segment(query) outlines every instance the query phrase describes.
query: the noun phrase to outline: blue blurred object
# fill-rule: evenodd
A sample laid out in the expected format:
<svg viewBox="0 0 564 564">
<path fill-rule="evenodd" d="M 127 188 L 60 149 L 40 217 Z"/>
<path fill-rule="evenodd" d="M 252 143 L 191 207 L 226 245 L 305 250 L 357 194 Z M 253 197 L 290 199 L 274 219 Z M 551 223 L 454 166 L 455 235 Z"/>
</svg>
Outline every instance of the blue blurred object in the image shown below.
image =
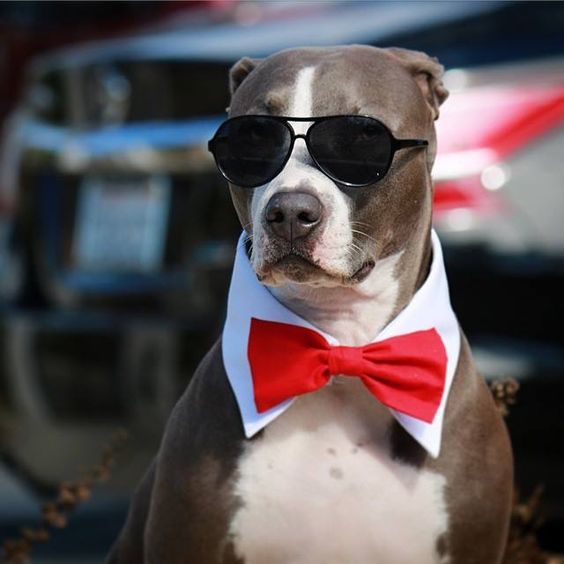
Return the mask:
<svg viewBox="0 0 564 564">
<path fill-rule="evenodd" d="M 183 122 L 166 122 L 126 124 L 118 128 L 112 125 L 91 131 L 73 131 L 63 127 L 50 125 L 39 121 L 29 120 L 23 125 L 22 132 L 26 146 L 30 149 L 34 149 L 57 152 L 63 152 L 67 146 L 72 144 L 72 150 L 95 158 L 147 147 L 158 149 L 178 148 L 202 143 L 212 137 L 224 116 L 198 118 Z"/>
</svg>

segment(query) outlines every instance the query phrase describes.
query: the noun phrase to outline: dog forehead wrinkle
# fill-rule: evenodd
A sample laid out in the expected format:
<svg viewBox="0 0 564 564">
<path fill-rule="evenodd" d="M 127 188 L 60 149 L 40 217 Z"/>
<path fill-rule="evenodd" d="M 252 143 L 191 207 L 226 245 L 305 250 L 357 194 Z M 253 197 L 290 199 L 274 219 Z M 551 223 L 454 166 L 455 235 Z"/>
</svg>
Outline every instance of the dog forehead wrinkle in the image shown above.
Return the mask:
<svg viewBox="0 0 564 564">
<path fill-rule="evenodd" d="M 264 105 L 267 111 L 272 114 L 282 114 L 286 106 L 285 103 L 284 98 L 280 93 L 276 92 L 272 92 L 267 95 L 265 100 Z"/>
</svg>

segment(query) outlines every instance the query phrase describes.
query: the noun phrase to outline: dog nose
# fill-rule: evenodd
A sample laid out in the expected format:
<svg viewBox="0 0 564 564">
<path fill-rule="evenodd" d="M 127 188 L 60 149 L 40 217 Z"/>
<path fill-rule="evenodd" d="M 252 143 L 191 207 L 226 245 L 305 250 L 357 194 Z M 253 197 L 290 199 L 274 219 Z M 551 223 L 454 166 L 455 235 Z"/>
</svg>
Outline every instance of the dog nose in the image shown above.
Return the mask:
<svg viewBox="0 0 564 564">
<path fill-rule="evenodd" d="M 265 209 L 265 216 L 267 227 L 280 237 L 289 241 L 304 237 L 310 234 L 321 221 L 322 213 L 322 205 L 318 198 L 308 193 L 302 192 L 279 192 L 271 197 Z"/>
</svg>

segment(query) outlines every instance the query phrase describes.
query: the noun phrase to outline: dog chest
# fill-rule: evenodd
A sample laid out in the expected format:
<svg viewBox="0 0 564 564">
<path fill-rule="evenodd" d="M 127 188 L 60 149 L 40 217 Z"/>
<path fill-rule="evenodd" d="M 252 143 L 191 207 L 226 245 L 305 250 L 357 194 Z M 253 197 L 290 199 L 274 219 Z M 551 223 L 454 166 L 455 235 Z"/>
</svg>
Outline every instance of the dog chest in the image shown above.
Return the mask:
<svg viewBox="0 0 564 564">
<path fill-rule="evenodd" d="M 230 531 L 236 552 L 247 564 L 278 563 L 391 563 L 436 563 L 442 561 L 437 551 L 438 538 L 446 531 L 448 522 L 444 498 L 445 479 L 442 475 L 394 461 L 389 454 L 389 413 L 354 382 L 344 384 L 337 379 L 336 383 L 316 393 L 300 398 L 281 416 L 267 427 L 261 437 L 249 443 L 239 463 L 235 492 L 241 503 L 231 523 Z"/>
</svg>

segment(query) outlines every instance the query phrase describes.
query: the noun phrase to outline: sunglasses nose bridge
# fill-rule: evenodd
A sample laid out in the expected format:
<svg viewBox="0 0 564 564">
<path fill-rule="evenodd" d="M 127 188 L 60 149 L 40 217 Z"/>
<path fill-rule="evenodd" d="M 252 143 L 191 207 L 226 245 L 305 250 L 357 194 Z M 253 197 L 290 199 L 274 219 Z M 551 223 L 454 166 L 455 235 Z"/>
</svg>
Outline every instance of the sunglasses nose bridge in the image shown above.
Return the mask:
<svg viewBox="0 0 564 564">
<path fill-rule="evenodd" d="M 298 145 L 298 147 L 304 148 L 308 148 L 308 146 L 306 134 L 301 133 L 295 134 L 294 132 L 293 139 L 293 145 L 295 146 L 296 141 L 300 139 L 303 141 L 303 145 Z"/>
<path fill-rule="evenodd" d="M 290 156 L 299 160 L 305 157 L 306 159 L 310 157 L 309 152 L 309 146 L 306 133 L 296 133 L 294 132 L 292 136 L 292 141 L 289 154 L 290 159 Z M 303 143 L 296 143 L 296 141 L 301 139 Z"/>
</svg>

